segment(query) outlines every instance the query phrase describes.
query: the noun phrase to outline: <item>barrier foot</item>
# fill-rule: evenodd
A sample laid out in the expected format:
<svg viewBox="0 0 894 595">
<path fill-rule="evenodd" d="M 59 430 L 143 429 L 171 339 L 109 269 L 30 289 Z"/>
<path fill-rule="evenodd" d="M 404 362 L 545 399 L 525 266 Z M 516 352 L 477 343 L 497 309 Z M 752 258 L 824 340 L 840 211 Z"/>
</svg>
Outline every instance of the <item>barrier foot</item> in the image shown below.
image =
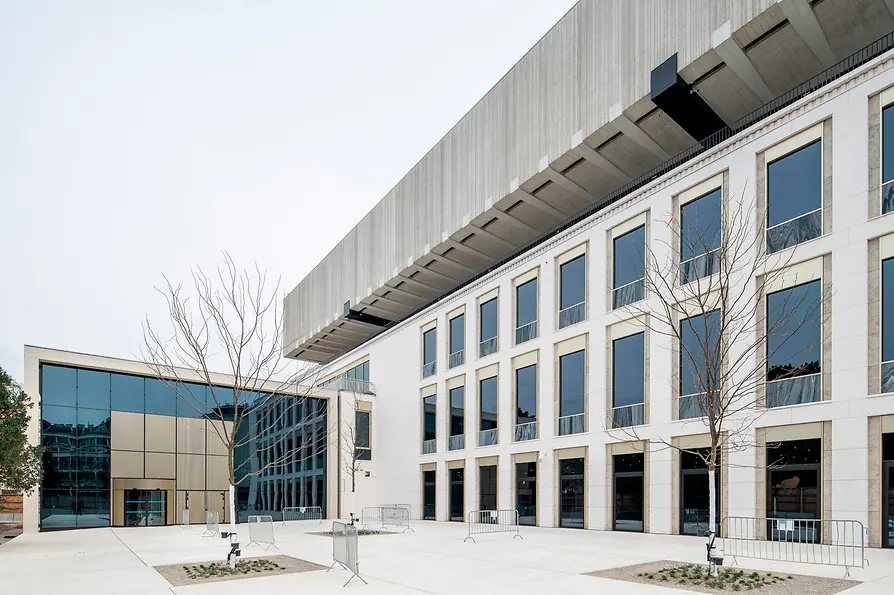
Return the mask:
<svg viewBox="0 0 894 595">
<path fill-rule="evenodd" d="M 464 543 L 468 540 L 472 540 L 473 543 L 477 543 L 471 536 L 467 536 L 464 540 L 463 543 Z"/>
<path fill-rule="evenodd" d="M 851 577 L 850 576 L 850 571 L 848 566 L 845 566 L 845 573 L 844 577 L 847 578 Z"/>
<path fill-rule="evenodd" d="M 523 539 L 523 536 L 520 535 L 520 533 L 516 533 L 513 537 L 514 538 L 512 539 L 517 538 Z"/>
<path fill-rule="evenodd" d="M 327 569 L 327 573 L 334 568 L 336 564 L 337 564 L 342 567 L 342 568 L 347 570 L 347 569 L 344 565 L 337 561 L 334 561 L 332 565 Z"/>
<path fill-rule="evenodd" d="M 352 575 L 348 580 L 343 586 L 344 587 L 348 585 L 355 577 L 361 580 L 364 584 L 368 584 L 360 575 L 356 574 L 352 574 Z"/>
</svg>

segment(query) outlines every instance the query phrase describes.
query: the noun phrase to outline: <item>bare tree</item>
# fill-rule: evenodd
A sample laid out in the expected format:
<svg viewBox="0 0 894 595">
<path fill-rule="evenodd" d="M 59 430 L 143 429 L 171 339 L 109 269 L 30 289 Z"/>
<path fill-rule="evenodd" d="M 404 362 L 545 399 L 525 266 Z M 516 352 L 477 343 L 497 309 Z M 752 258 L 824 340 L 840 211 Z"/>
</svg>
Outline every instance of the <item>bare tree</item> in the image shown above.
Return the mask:
<svg viewBox="0 0 894 595">
<path fill-rule="evenodd" d="M 362 400 L 354 393 L 351 403 L 351 409 L 345 417 L 343 423 L 343 432 L 342 453 L 344 470 L 351 482 L 351 507 L 354 506 L 357 474 L 362 471 L 362 464 L 370 448 L 369 439 L 369 428 L 364 432 L 357 429 L 358 421 L 357 413 L 363 411 L 360 406 Z"/>
<path fill-rule="evenodd" d="M 325 433 L 314 435 L 315 447 L 298 450 L 284 439 L 266 441 L 278 427 L 303 423 L 319 413 L 303 403 L 313 394 L 323 366 L 307 366 L 290 371 L 294 363 L 281 358 L 282 317 L 279 307 L 279 281 L 272 284 L 257 266 L 250 270 L 239 270 L 229 255 L 224 253 L 223 263 L 217 267 L 215 275 L 209 276 L 200 268 L 191 269 L 192 284 L 187 288 L 164 277 L 165 285 L 156 289 L 165 299 L 170 329 L 152 325 L 147 316 L 143 324 L 144 340 L 140 354 L 154 374 L 176 393 L 178 405 L 191 416 L 207 419 L 206 431 L 213 432 L 227 450 L 229 493 L 229 513 L 232 527 L 237 524 L 235 486 L 269 469 L 287 466 L 325 447 Z M 226 385 L 211 371 L 216 365 L 229 377 Z M 258 446 L 263 437 L 265 447 Z"/>
<path fill-rule="evenodd" d="M 792 249 L 778 254 L 768 253 L 765 245 L 766 227 L 754 202 L 734 196 L 732 202 L 715 197 L 722 207 L 700 218 L 672 215 L 666 224 L 671 231 L 671 241 L 655 241 L 656 249 L 645 246 L 644 286 L 645 300 L 625 307 L 648 332 L 668 338 L 678 365 L 674 371 L 677 417 L 704 426 L 711 440 L 708 450 L 680 448 L 674 440 L 659 436 L 657 443 L 698 456 L 707 468 L 709 491 L 709 543 L 713 536 L 717 521 L 715 479 L 722 451 L 735 452 L 754 445 L 750 429 L 768 405 L 785 404 L 797 399 L 805 386 L 798 382 L 778 382 L 820 372 L 820 360 L 807 359 L 797 366 L 778 366 L 775 361 L 813 355 L 817 342 L 794 339 L 800 329 L 822 322 L 822 301 L 830 298 L 824 293 L 816 299 L 807 291 L 799 290 L 775 293 L 770 300 L 767 296 L 783 284 L 788 287 L 811 279 L 796 280 L 786 268 L 794 256 Z M 613 429 L 639 439 L 634 426 Z M 624 425 L 611 416 L 608 426 Z"/>
</svg>

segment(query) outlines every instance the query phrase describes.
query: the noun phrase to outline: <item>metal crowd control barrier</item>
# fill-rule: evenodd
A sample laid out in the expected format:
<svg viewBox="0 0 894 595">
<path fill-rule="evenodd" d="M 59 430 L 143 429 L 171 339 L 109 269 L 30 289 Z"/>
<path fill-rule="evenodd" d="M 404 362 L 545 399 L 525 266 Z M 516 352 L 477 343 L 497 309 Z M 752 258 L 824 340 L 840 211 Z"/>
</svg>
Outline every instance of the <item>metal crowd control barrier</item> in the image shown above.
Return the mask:
<svg viewBox="0 0 894 595">
<path fill-rule="evenodd" d="M 868 561 L 865 557 L 865 530 L 862 522 L 849 520 L 793 519 L 742 517 L 725 517 L 722 522 L 721 530 L 723 554 L 732 558 L 735 565 L 738 557 L 845 567 L 845 576 L 850 576 L 850 567 L 864 568 Z"/>
<path fill-rule="evenodd" d="M 390 503 L 388 504 L 384 504 L 381 506 L 388 507 L 405 508 L 407 511 L 407 517 L 410 518 L 412 517 L 412 509 L 411 505 L 407 504 L 398 504 Z"/>
<path fill-rule="evenodd" d="M 185 508 L 182 512 L 182 526 L 185 528 L 189 528 L 190 523 L 189 516 L 189 510 Z"/>
<path fill-rule="evenodd" d="M 282 516 L 283 526 L 286 522 L 293 521 L 318 520 L 321 524 L 323 520 L 322 508 L 318 506 L 310 506 L 306 507 L 285 507 L 282 511 Z"/>
<path fill-rule="evenodd" d="M 358 549 L 359 541 L 357 528 L 352 524 L 343 523 L 335 521 L 332 526 L 333 558 L 333 563 L 327 571 L 331 570 L 337 564 L 352 572 L 352 576 L 349 579 L 343 586 L 347 586 L 355 576 L 361 580 L 364 584 L 368 584 L 359 574 L 359 560 Z"/>
<path fill-rule="evenodd" d="M 472 535 L 491 533 L 512 532 L 516 534 L 512 537 L 523 539 L 519 531 L 519 518 L 518 511 L 513 509 L 507 509 L 503 510 L 493 510 L 471 511 L 467 515 L 468 527 L 468 533 L 464 541 L 471 539 L 475 544 L 476 542 Z"/>
<path fill-rule="evenodd" d="M 220 533 L 219 520 L 219 513 L 216 511 L 206 511 L 206 528 L 202 536 L 212 536 Z"/>
<path fill-rule="evenodd" d="M 401 533 L 410 530 L 414 532 L 416 531 L 410 527 L 409 508 L 404 506 L 379 506 L 375 507 L 364 507 L 361 511 L 360 521 L 364 530 L 372 526 L 379 525 L 378 531 L 383 531 L 387 526 L 391 526 L 402 529 Z"/>
<path fill-rule="evenodd" d="M 265 550 L 266 551 L 273 547 L 280 549 L 275 545 L 275 541 L 272 516 L 268 515 L 253 515 L 248 517 L 249 539 L 248 545 L 255 544 L 262 546 L 266 545 Z"/>
</svg>

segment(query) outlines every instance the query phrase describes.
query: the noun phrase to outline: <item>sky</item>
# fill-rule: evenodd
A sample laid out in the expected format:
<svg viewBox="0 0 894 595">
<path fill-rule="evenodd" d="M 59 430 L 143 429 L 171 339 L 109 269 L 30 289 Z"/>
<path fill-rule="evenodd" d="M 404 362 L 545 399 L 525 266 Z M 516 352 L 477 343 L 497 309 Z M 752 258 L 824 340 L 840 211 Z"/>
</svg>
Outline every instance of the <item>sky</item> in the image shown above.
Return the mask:
<svg viewBox="0 0 894 595">
<path fill-rule="evenodd" d="M 378 0 L 226 2 L 222 1 L 62 2 L 0 0 L 0 293 L 0 366 L 22 382 L 24 344 L 134 359 L 140 354 L 143 318 L 162 324 L 168 319 L 158 291 L 165 275 L 175 281 L 189 281 L 190 267 L 215 268 L 226 249 L 241 268 L 256 264 L 281 284 L 280 294 L 290 291 L 399 180 L 574 4 L 574 0 Z"/>
</svg>

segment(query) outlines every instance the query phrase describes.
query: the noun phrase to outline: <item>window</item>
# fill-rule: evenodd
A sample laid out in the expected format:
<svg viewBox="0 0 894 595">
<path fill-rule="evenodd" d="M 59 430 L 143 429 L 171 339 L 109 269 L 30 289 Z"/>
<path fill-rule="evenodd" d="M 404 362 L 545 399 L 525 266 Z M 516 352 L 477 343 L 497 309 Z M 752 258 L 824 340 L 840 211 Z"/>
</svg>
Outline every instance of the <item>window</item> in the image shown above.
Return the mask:
<svg viewBox="0 0 894 595">
<path fill-rule="evenodd" d="M 460 314 L 449 321 L 449 351 L 448 368 L 452 368 L 464 364 L 464 346 L 465 342 L 464 335 L 464 314 Z"/>
<path fill-rule="evenodd" d="M 560 520 L 559 525 L 563 528 L 573 528 L 584 529 L 585 489 L 585 463 L 583 458 L 560 460 L 559 465 L 560 478 L 559 493 Z"/>
<path fill-rule="evenodd" d="M 680 235 L 681 253 L 680 282 L 685 284 L 718 272 L 720 264 L 719 251 L 721 244 L 721 200 L 722 192 L 719 188 L 681 206 Z"/>
<path fill-rule="evenodd" d="M 192 383 L 174 383 L 173 385 L 177 395 L 177 417 L 185 417 L 200 418 L 206 415 L 208 411 L 206 400 L 206 386 Z"/>
<path fill-rule="evenodd" d="M 894 257 L 882 261 L 882 290 L 881 295 L 882 337 L 881 392 L 886 393 L 894 392 Z M 894 152 L 894 146 L 891 151 Z"/>
<path fill-rule="evenodd" d="M 813 402 L 821 399 L 821 280 L 811 282 L 768 294 L 767 299 L 767 369 L 766 402 L 767 408 Z"/>
<path fill-rule="evenodd" d="M 515 340 L 516 344 L 531 340 L 537 337 L 537 277 L 516 287 L 516 325 Z"/>
<path fill-rule="evenodd" d="M 498 298 L 494 297 L 480 305 L 479 309 L 480 319 L 480 332 L 479 357 L 484 357 L 497 351 L 498 347 L 498 328 L 497 324 L 498 310 Z"/>
<path fill-rule="evenodd" d="M 436 395 L 432 394 L 423 398 L 423 439 L 425 443 L 429 443 L 431 450 L 426 453 L 424 444 L 423 454 L 430 454 L 435 452 L 436 430 L 437 426 L 436 407 Z"/>
<path fill-rule="evenodd" d="M 480 404 L 479 429 L 479 446 L 487 446 L 497 444 L 498 399 L 497 377 L 485 378 L 479 382 L 479 400 Z"/>
<path fill-rule="evenodd" d="M 436 328 L 433 328 L 423 333 L 423 363 L 422 374 L 423 378 L 436 374 Z"/>
<path fill-rule="evenodd" d="M 355 411 L 355 448 L 357 452 L 357 460 L 371 460 L 370 423 L 370 412 L 366 411 Z"/>
<path fill-rule="evenodd" d="M 706 534 L 710 523 L 710 494 L 708 468 L 704 460 L 710 455 L 710 448 L 702 448 L 695 451 L 680 451 L 680 512 L 681 534 L 695 535 L 700 536 Z M 720 517 L 720 489 L 721 485 L 720 476 L 721 470 L 718 452 L 717 465 L 714 476 L 715 490 L 715 523 L 714 532 L 719 534 Z"/>
<path fill-rule="evenodd" d="M 145 405 L 144 400 L 144 378 L 136 376 L 112 373 L 111 376 L 111 410 L 128 412 L 143 413 Z"/>
<path fill-rule="evenodd" d="M 644 453 L 632 453 L 612 456 L 614 483 L 614 524 L 613 529 L 617 531 L 644 532 Z"/>
<path fill-rule="evenodd" d="M 821 499 L 821 466 L 822 444 L 820 438 L 785 441 L 767 445 L 767 512 L 767 534 L 769 539 L 789 542 L 806 543 L 818 542 L 821 537 L 820 525 Z"/>
<path fill-rule="evenodd" d="M 177 401 L 176 394 L 172 387 L 167 382 L 153 378 L 145 378 L 145 385 L 146 395 L 145 402 L 147 414 L 152 414 L 176 416 L 177 408 Z"/>
<path fill-rule="evenodd" d="M 519 441 L 535 439 L 537 435 L 536 415 L 537 411 L 537 365 L 533 364 L 516 370 L 516 419 L 515 440 Z"/>
<path fill-rule="evenodd" d="M 559 405 L 559 435 L 564 435 L 584 432 L 584 417 L 585 381 L 586 377 L 585 368 L 585 350 L 581 350 L 559 357 L 559 390 L 560 394 Z"/>
<path fill-rule="evenodd" d="M 644 225 L 613 239 L 613 279 L 612 308 L 616 309 L 644 299 L 644 295 L 645 249 L 645 227 Z"/>
<path fill-rule="evenodd" d="M 536 480 L 537 462 L 524 462 L 522 463 L 516 463 L 516 509 L 518 512 L 520 525 L 525 525 L 536 526 L 537 522 L 536 505 L 536 499 L 537 493 Z"/>
<path fill-rule="evenodd" d="M 479 510 L 497 510 L 497 465 L 479 466 Z"/>
<path fill-rule="evenodd" d="M 427 470 L 423 472 L 423 520 L 436 520 L 436 474 L 435 470 Z"/>
<path fill-rule="evenodd" d="M 77 406 L 77 370 L 73 368 L 67 368 L 49 365 L 41 365 L 41 402 L 45 405 L 60 405 L 72 407 Z"/>
<path fill-rule="evenodd" d="M 449 503 L 450 512 L 449 521 L 464 522 L 464 468 L 449 469 L 450 482 Z"/>
<path fill-rule="evenodd" d="M 77 376 L 78 388 L 78 408 L 82 407 L 107 410 L 110 409 L 110 374 L 106 372 L 101 372 L 90 370 L 78 370 Z"/>
<path fill-rule="evenodd" d="M 372 388 L 369 379 L 369 359 L 338 375 L 321 382 L 318 386 L 323 387 L 336 384 L 344 390 L 369 394 L 373 394 Z"/>
<path fill-rule="evenodd" d="M 894 103 L 883 108 L 882 115 L 882 174 L 881 199 L 882 213 L 885 214 L 894 210 Z"/>
<path fill-rule="evenodd" d="M 712 404 L 716 412 L 720 410 L 721 405 L 717 391 L 722 372 L 721 367 L 720 337 L 721 315 L 720 309 L 703 314 L 680 321 L 681 347 L 679 361 L 680 384 L 679 420 L 704 416 Z"/>
<path fill-rule="evenodd" d="M 770 253 L 787 248 L 820 236 L 822 231 L 822 140 L 817 140 L 768 164 L 767 169 L 767 252 Z"/>
<path fill-rule="evenodd" d="M 612 341 L 612 396 L 613 400 L 611 418 L 611 427 L 626 427 L 644 424 L 645 366 L 644 331 L 636 334 L 621 338 Z"/>
<path fill-rule="evenodd" d="M 453 388 L 449 392 L 450 414 L 450 434 L 448 444 L 448 450 L 455 450 L 464 448 L 464 386 Z"/>
<path fill-rule="evenodd" d="M 584 321 L 586 309 L 586 255 L 584 254 L 560 265 L 560 296 L 559 329 Z"/>
</svg>

